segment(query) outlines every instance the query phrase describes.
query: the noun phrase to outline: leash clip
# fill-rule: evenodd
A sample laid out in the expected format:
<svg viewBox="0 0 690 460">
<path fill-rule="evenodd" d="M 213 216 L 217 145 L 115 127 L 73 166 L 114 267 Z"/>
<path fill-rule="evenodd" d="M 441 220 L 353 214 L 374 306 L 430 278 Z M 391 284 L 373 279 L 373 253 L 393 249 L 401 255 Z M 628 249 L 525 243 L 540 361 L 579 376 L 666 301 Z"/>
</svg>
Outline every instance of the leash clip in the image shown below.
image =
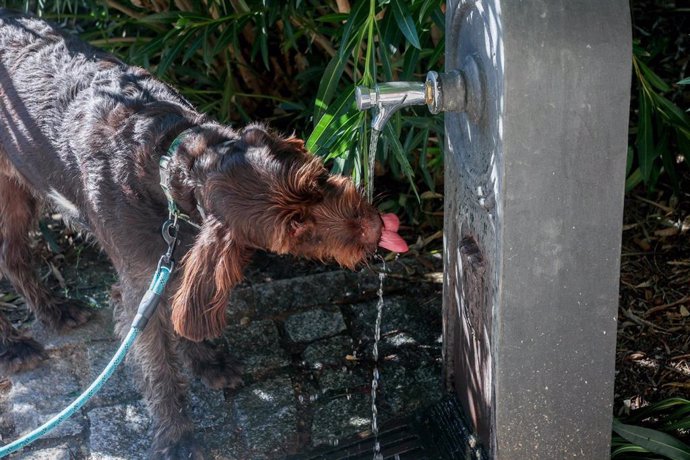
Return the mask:
<svg viewBox="0 0 690 460">
<path fill-rule="evenodd" d="M 172 257 L 178 241 L 179 226 L 177 214 L 174 214 L 164 222 L 161 230 L 162 236 L 168 246 L 167 250 L 160 260 L 163 264 L 172 266 L 173 261 Z"/>
</svg>

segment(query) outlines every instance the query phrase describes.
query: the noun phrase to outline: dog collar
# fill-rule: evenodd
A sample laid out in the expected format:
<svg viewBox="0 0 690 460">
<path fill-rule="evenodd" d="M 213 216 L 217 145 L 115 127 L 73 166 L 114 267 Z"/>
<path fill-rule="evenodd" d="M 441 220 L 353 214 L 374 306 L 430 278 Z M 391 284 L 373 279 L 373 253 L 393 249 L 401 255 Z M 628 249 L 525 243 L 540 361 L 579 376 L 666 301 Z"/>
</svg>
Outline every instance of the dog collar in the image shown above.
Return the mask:
<svg viewBox="0 0 690 460">
<path fill-rule="evenodd" d="M 184 131 L 177 136 L 170 145 L 167 151 L 162 155 L 159 163 L 160 181 L 160 185 L 165 195 L 168 202 L 168 206 L 169 218 L 175 220 L 179 219 L 184 221 L 196 228 L 201 229 L 200 225 L 192 221 L 190 216 L 181 212 L 173 198 L 170 188 L 170 172 L 169 167 L 173 157 L 178 150 L 180 145 L 186 136 L 194 128 L 191 128 Z M 197 201 L 197 208 L 202 218 L 205 218 L 205 212 Z"/>
</svg>

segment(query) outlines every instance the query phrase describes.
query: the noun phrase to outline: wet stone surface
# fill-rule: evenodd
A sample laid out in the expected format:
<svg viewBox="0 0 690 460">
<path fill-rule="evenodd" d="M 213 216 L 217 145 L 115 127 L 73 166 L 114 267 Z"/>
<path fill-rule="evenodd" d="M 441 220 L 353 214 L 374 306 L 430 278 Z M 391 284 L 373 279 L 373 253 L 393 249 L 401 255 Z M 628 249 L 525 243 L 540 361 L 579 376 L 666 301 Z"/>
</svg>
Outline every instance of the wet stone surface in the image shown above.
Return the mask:
<svg viewBox="0 0 690 460">
<path fill-rule="evenodd" d="M 379 277 L 369 269 L 352 272 L 262 254 L 247 271 L 247 281 L 235 289 L 228 310 L 230 321 L 222 339 L 244 368 L 244 386 L 234 390 L 211 390 L 185 370 L 189 383 L 189 412 L 195 427 L 197 439 L 210 459 L 279 459 L 371 430 L 371 354 Z M 112 312 L 105 301 L 114 277 L 107 263 L 84 249 L 89 275 L 82 281 L 79 270 L 64 270 L 65 283 L 82 287 L 69 292 L 83 299 L 94 298 L 103 306 L 84 327 L 60 335 L 35 324 L 27 326 L 28 332 L 46 345 L 50 357 L 34 370 L 0 378 L 0 435 L 3 443 L 16 439 L 20 433 L 31 430 L 68 404 L 98 375 L 120 343 L 113 333 Z M 382 378 L 379 394 L 379 415 L 381 424 L 435 403 L 443 396 L 441 366 L 441 284 L 423 280 L 429 269 L 410 260 L 388 264 L 396 275 L 385 280 L 380 369 Z M 137 374 L 130 364 L 119 369 L 96 397 L 58 429 L 12 458 L 41 459 L 145 459 L 151 439 L 151 421 L 136 386 Z M 12 287 L 5 281 L 0 282 L 0 295 L 14 300 Z M 439 270 L 438 261 L 430 260 L 425 265 Z M 12 318 L 27 317 L 20 310 Z"/>
<path fill-rule="evenodd" d="M 258 320 L 230 326 L 226 329 L 225 336 L 229 346 L 229 352 L 236 358 L 241 360 L 245 373 L 255 376 L 259 376 L 290 365 L 291 363 L 289 355 L 281 345 L 279 332 L 273 320 Z"/>
<path fill-rule="evenodd" d="M 290 316 L 285 322 L 285 330 L 290 340 L 294 342 L 308 342 L 324 338 L 343 332 L 346 328 L 342 313 L 338 310 L 314 309 Z"/>
<path fill-rule="evenodd" d="M 353 341 L 351 337 L 343 335 L 337 336 L 310 344 L 303 352 L 303 357 L 305 365 L 313 369 L 321 369 L 327 366 L 331 367 L 344 365 L 352 355 L 353 351 Z"/>
</svg>

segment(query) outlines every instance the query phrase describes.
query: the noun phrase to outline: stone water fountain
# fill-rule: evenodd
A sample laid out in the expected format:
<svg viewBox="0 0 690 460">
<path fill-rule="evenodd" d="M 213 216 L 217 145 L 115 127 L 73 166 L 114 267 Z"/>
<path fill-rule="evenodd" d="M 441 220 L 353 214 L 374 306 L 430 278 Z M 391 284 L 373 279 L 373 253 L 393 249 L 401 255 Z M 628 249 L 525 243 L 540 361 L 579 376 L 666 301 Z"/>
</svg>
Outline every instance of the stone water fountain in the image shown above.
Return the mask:
<svg viewBox="0 0 690 460">
<path fill-rule="evenodd" d="M 446 73 L 429 72 L 425 83 L 393 82 L 357 90 L 359 109 L 374 109 L 372 131 L 380 131 L 392 113 L 406 106 L 427 104 L 432 113 L 445 111 L 444 360 L 447 387 L 458 396 L 469 423 L 490 459 L 608 458 L 610 450 L 619 269 L 631 69 L 631 28 L 628 2 L 621 0 L 542 1 L 452 0 L 446 4 Z"/>
</svg>

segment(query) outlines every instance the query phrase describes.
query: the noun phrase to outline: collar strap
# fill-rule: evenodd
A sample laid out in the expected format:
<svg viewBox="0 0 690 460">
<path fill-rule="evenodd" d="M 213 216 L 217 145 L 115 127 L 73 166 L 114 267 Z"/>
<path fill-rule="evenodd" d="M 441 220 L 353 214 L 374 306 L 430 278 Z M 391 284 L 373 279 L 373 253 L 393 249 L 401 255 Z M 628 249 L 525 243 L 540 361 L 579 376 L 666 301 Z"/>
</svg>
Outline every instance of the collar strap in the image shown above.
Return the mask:
<svg viewBox="0 0 690 460">
<path fill-rule="evenodd" d="M 169 167 L 172 161 L 173 156 L 175 155 L 184 139 L 194 128 L 191 128 L 184 131 L 177 136 L 170 145 L 166 153 L 161 156 L 159 164 L 160 180 L 160 185 L 165 195 L 168 202 L 168 206 L 169 218 L 174 220 L 181 219 L 199 230 L 200 225 L 192 221 L 191 217 L 181 212 L 173 198 L 170 188 L 170 180 L 171 180 Z M 197 201 L 197 208 L 202 218 L 205 218 L 205 212 Z"/>
</svg>

